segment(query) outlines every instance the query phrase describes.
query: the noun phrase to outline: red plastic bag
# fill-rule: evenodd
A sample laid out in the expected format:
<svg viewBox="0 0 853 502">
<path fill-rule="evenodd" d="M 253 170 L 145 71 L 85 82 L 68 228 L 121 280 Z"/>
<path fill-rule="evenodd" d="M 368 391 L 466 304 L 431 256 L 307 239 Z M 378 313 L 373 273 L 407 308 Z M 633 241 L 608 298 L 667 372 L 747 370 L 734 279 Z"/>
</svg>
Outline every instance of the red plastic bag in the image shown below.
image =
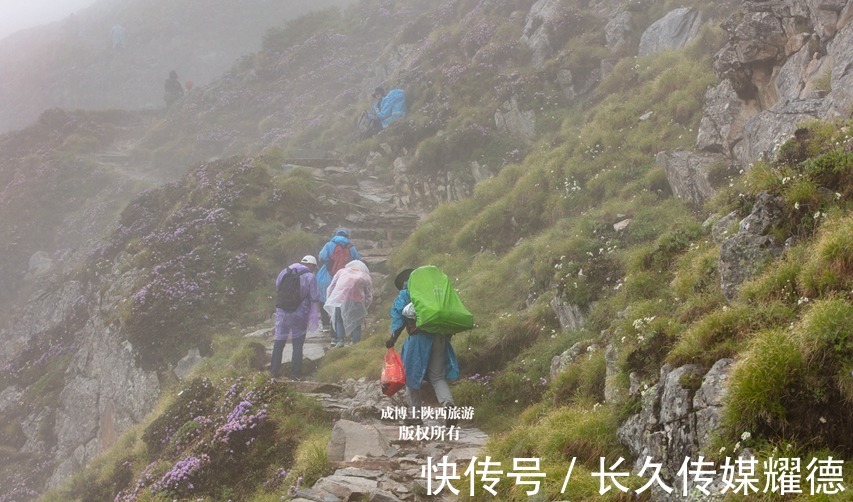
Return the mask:
<svg viewBox="0 0 853 502">
<path fill-rule="evenodd" d="M 388 351 L 385 356 L 384 366 L 381 375 L 380 381 L 383 394 L 390 397 L 400 390 L 405 384 L 406 379 L 405 372 L 402 360 L 392 347 Z"/>
</svg>

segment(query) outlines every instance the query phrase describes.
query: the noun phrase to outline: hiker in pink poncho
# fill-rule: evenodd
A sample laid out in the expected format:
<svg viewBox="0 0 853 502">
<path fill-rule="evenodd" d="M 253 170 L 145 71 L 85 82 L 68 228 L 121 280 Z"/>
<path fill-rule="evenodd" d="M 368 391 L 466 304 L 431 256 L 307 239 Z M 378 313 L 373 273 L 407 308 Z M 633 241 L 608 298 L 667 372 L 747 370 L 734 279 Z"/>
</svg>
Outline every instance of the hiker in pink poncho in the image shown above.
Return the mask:
<svg viewBox="0 0 853 502">
<path fill-rule="evenodd" d="M 373 298 L 373 290 L 371 277 L 367 267 L 361 260 L 353 260 L 335 274 L 327 290 L 327 297 L 324 308 L 334 320 L 335 331 L 337 339 L 336 347 L 343 347 L 345 337 L 348 333 L 353 343 L 359 342 L 361 337 L 361 324 L 367 313 L 368 308 Z"/>
</svg>

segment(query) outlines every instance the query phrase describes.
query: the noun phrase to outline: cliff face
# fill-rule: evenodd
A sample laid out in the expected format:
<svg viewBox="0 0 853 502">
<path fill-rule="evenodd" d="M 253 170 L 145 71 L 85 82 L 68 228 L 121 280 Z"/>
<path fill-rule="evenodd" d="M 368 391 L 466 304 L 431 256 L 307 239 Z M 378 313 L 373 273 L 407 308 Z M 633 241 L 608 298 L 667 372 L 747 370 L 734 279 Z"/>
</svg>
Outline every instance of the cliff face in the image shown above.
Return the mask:
<svg viewBox="0 0 853 502">
<path fill-rule="evenodd" d="M 422 209 L 469 196 L 475 184 L 529 153 L 531 141 L 553 126 L 546 108 L 581 108 L 597 98 L 596 89 L 622 59 L 682 48 L 701 33 L 701 25 L 721 22 L 700 9 L 643 12 L 615 1 L 584 3 L 582 9 L 565 1 L 450 2 L 432 9 L 420 2 L 364 2 L 344 17 L 311 18 L 304 34 L 295 25 L 269 36 L 265 50 L 241 61 L 226 76 L 190 93 L 164 115 L 122 114 L 115 121 L 56 111 L 43 116 L 35 128 L 2 137 L 3 231 L 8 236 L 0 270 L 9 280 L 1 298 L 24 298 L 1 332 L 0 360 L 5 366 L 0 386 L 0 414 L 9 425 L 1 434 L 13 448 L 5 456 L 2 484 L 17 496 L 32 495 L 78 471 L 152 409 L 177 359 L 188 350 L 210 342 L 196 333 L 229 325 L 230 315 L 253 308 L 249 297 L 266 272 L 279 264 L 268 249 L 288 245 L 290 253 L 313 252 L 317 244 L 293 228 L 326 229 L 318 220 L 346 217 L 346 196 L 330 180 L 320 196 L 295 179 L 280 177 L 285 158 L 206 162 L 175 184 L 141 195 L 119 218 L 125 200 L 109 194 L 118 189 L 131 193 L 164 182 L 163 166 L 185 171 L 191 161 L 247 151 L 298 155 L 295 144 L 323 150 L 350 134 L 350 118 L 335 115 L 360 110 L 377 83 L 395 83 L 412 90 L 420 120 L 403 123 L 368 146 L 363 174 L 377 174 L 397 191 L 394 205 Z M 806 119 L 850 117 L 853 89 L 853 2 L 805 0 L 794 2 L 749 2 L 718 7 L 736 12 L 723 24 L 729 39 L 713 63 L 718 81 L 708 89 L 695 148 L 658 155 L 674 194 L 700 205 L 714 193 L 708 171 L 717 163 L 744 169 L 768 155 Z M 651 449 L 670 459 L 699 447 L 719 420 L 719 391 L 729 366 L 727 359 L 704 376 L 701 397 L 682 387 L 681 375 L 702 376 L 699 367 L 666 368 L 647 399 L 649 408 L 629 421 L 635 439 L 664 422 L 676 443 L 631 444 L 636 453 Z M 141 90 L 148 82 L 136 77 L 137 99 L 116 92 L 102 101 L 67 98 L 75 106 L 146 106 L 161 99 L 161 76 L 169 67 L 152 63 L 155 93 Z M 449 48 L 434 27 L 461 17 L 466 29 Z M 595 27 L 590 50 L 562 49 L 580 26 Z M 259 222 L 276 221 L 272 234 L 296 234 L 305 242 L 266 241 Z M 454 101 L 455 86 L 489 87 L 464 106 Z M 158 324 L 173 308 L 197 325 Z M 199 289 L 211 292 L 204 309 L 184 298 Z M 131 49 L 110 55 L 116 66 L 125 58 L 147 57 Z M 82 185 L 78 193 L 56 180 L 66 178 Z M 266 264 L 246 262 L 245 255 L 262 256 Z M 560 189 L 570 196 L 574 187 L 567 179 Z M 155 162 L 160 171 L 134 168 Z M 181 343 L 163 344 L 163 332 Z M 513 217 L 504 223 L 512 228 L 523 224 Z M 292 202 L 286 210 L 275 209 L 284 199 Z M 187 60 L 168 58 L 170 66 Z M 201 259 L 208 270 L 194 268 Z M 208 320 L 214 310 L 224 316 Z"/>
<path fill-rule="evenodd" d="M 707 92 L 705 113 L 697 140 L 697 149 L 712 152 L 723 152 L 745 167 L 761 158 L 770 158 L 774 148 L 791 135 L 799 123 L 812 119 L 832 119 L 849 116 L 853 99 L 851 62 L 853 34 L 853 8 L 848 1 L 809 1 L 792 3 L 774 2 L 744 2 L 742 15 L 723 24 L 729 35 L 729 42 L 716 57 L 714 68 L 721 83 Z"/>
<path fill-rule="evenodd" d="M 8 327 L 11 313 L 30 295 L 72 272 L 99 246 L 105 230 L 112 226 L 118 213 L 134 193 L 164 182 L 163 177 L 134 166 L 130 148 L 151 124 L 155 115 L 129 112 L 66 112 L 58 109 L 44 113 L 36 124 L 26 129 L 0 136 L 0 178 L 4 187 L 0 191 L 0 231 L 5 236 L 0 257 L 0 329 Z M 28 338 L 26 333 L 16 334 L 7 332 L 3 339 L 10 340 L 0 350 L 0 361 L 4 362 L 21 347 L 16 340 Z"/>
</svg>

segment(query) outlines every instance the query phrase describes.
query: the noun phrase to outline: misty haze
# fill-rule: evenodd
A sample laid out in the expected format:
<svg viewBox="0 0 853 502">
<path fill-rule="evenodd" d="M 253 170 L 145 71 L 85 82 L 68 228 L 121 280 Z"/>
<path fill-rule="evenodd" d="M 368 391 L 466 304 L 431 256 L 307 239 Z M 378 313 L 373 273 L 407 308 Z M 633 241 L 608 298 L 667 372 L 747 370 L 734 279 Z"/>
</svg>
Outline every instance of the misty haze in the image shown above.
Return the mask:
<svg viewBox="0 0 853 502">
<path fill-rule="evenodd" d="M 185 501 L 651 500 L 847 500 L 853 484 L 853 0 L 639 2 L 631 0 L 121 0 L 0 2 L 0 502 Z"/>
</svg>

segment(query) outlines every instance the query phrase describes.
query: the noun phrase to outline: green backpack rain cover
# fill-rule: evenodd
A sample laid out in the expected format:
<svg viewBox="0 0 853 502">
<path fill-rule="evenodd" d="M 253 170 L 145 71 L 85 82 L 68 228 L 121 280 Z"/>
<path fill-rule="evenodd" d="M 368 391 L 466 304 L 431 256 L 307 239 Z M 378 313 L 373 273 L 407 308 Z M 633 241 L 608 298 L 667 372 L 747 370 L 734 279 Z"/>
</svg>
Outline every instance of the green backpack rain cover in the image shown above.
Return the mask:
<svg viewBox="0 0 853 502">
<path fill-rule="evenodd" d="M 417 316 L 417 327 L 431 333 L 442 334 L 451 334 L 471 329 L 474 325 L 473 316 L 462 303 L 454 289 L 448 277 L 436 267 L 431 265 L 417 268 L 411 274 L 408 281 L 408 288 Z"/>
</svg>

